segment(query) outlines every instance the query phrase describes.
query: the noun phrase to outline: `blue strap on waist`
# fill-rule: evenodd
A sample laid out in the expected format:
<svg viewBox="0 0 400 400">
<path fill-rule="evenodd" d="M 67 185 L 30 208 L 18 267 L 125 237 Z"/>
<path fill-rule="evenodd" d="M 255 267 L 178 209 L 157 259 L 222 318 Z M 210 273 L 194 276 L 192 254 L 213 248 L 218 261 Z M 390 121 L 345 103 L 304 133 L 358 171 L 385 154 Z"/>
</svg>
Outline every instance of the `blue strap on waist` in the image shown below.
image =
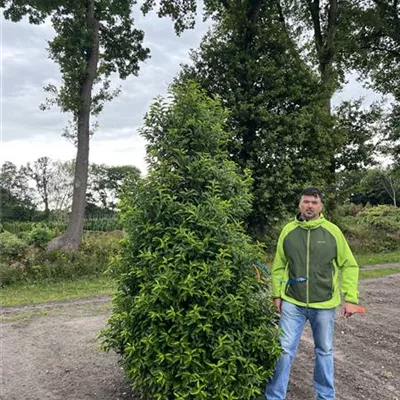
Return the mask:
<svg viewBox="0 0 400 400">
<path fill-rule="evenodd" d="M 281 282 L 290 284 L 294 284 L 304 282 L 308 280 L 308 278 L 303 276 L 296 279 L 291 279 L 284 281 L 286 280 L 281 280 Z M 271 275 L 271 273 L 264 265 L 259 262 L 255 261 L 253 264 L 253 266 L 257 267 L 264 271 L 267 275 Z"/>
</svg>

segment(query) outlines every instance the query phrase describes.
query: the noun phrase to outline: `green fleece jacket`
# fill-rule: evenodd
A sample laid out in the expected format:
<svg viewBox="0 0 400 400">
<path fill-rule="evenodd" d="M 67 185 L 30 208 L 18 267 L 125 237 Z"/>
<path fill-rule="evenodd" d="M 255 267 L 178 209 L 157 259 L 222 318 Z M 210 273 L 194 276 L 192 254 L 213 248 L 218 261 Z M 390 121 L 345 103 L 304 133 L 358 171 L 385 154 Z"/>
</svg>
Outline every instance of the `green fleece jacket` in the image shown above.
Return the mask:
<svg viewBox="0 0 400 400">
<path fill-rule="evenodd" d="M 302 221 L 297 218 L 285 226 L 282 231 L 278 242 L 276 255 L 272 269 L 272 285 L 274 298 L 280 298 L 297 305 L 321 309 L 325 309 L 337 307 L 341 301 L 340 289 L 345 301 L 358 304 L 358 279 L 359 267 L 343 234 L 337 226 L 327 220 L 321 215 L 318 219 L 307 221 Z"/>
</svg>

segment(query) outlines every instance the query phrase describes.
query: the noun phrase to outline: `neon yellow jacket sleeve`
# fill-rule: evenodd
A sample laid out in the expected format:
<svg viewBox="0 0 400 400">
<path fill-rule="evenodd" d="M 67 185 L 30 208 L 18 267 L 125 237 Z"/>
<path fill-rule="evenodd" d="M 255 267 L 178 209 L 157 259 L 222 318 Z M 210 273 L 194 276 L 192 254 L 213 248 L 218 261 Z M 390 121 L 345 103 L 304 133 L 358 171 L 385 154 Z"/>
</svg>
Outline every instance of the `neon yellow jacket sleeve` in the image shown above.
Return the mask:
<svg viewBox="0 0 400 400">
<path fill-rule="evenodd" d="M 272 277 L 272 293 L 274 298 L 281 297 L 281 290 L 282 282 L 284 277 L 287 261 L 284 251 L 283 246 L 283 242 L 286 235 L 287 230 L 283 229 L 280 235 L 277 246 L 276 253 L 273 264 L 271 273 Z"/>
<path fill-rule="evenodd" d="M 347 242 L 342 232 L 338 228 L 335 233 L 336 238 L 338 247 L 337 252 L 337 263 L 338 267 L 341 271 L 341 290 L 345 301 L 351 303 L 358 304 L 359 299 L 358 298 L 359 293 L 357 288 L 358 286 L 359 271 L 359 267 Z"/>
</svg>

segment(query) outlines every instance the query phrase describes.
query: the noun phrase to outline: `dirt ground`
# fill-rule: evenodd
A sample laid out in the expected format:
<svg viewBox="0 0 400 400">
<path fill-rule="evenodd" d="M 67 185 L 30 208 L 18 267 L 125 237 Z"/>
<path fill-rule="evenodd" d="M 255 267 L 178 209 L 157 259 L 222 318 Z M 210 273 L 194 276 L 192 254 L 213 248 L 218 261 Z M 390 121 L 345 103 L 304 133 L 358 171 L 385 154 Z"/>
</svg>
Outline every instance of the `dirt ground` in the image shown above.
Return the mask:
<svg viewBox="0 0 400 400">
<path fill-rule="evenodd" d="M 90 399 L 107 400 L 133 400 L 135 397 L 118 364 L 117 355 L 104 353 L 99 350 L 96 336 L 105 323 L 110 311 L 109 298 L 97 298 L 88 300 L 13 308 L 3 308 L 0 326 L 0 400 L 59 400 L 63 399 L 78 400 Z M 356 315 L 346 320 L 337 315 L 335 342 L 335 369 L 337 400 L 400 400 L 400 274 L 383 278 L 361 281 L 360 288 L 362 304 L 368 309 L 366 315 Z M 293 367 L 287 400 L 311 400 L 315 398 L 312 387 L 312 369 L 313 355 L 310 331 L 306 329 Z"/>
</svg>

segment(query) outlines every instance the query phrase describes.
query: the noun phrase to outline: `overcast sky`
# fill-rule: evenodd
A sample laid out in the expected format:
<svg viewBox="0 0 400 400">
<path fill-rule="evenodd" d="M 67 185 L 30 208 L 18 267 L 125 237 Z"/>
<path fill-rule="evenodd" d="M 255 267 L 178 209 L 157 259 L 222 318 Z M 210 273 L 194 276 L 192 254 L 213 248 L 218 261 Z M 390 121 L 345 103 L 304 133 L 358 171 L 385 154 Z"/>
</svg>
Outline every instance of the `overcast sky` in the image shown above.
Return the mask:
<svg viewBox="0 0 400 400">
<path fill-rule="evenodd" d="M 35 26 L 25 22 L 13 23 L 6 21 L 1 15 L 1 67 L 1 105 L 2 109 L 1 128 L 2 139 L 0 154 L 0 163 L 10 161 L 18 165 L 33 161 L 42 156 L 48 156 L 55 160 L 69 160 L 75 157 L 76 148 L 60 135 L 68 122 L 68 115 L 63 115 L 56 109 L 49 111 L 40 111 L 39 106 L 46 98 L 43 88 L 47 83 L 59 83 L 58 65 L 47 58 L 47 42 L 54 35 L 50 24 Z M 159 95 L 165 96 L 168 86 L 180 68 L 180 64 L 188 61 L 188 53 L 191 48 L 197 48 L 208 26 L 199 19 L 196 29 L 183 33 L 179 38 L 174 34 L 172 21 L 165 19 L 159 19 L 153 15 L 138 18 L 137 25 L 145 31 L 145 45 L 151 49 L 151 58 L 141 65 L 139 77 L 131 77 L 124 81 L 115 81 L 116 85 L 121 85 L 122 92 L 119 97 L 107 104 L 99 119 L 99 129 L 91 140 L 90 151 L 90 162 L 103 163 L 110 165 L 134 165 L 145 172 L 145 143 L 142 137 L 137 133 L 137 129 L 142 125 L 143 117 L 155 97 Z M 363 94 L 368 102 L 377 98 L 376 94 L 365 90 L 351 77 L 350 82 L 335 98 L 335 103 L 342 99 L 356 98 Z"/>
</svg>

